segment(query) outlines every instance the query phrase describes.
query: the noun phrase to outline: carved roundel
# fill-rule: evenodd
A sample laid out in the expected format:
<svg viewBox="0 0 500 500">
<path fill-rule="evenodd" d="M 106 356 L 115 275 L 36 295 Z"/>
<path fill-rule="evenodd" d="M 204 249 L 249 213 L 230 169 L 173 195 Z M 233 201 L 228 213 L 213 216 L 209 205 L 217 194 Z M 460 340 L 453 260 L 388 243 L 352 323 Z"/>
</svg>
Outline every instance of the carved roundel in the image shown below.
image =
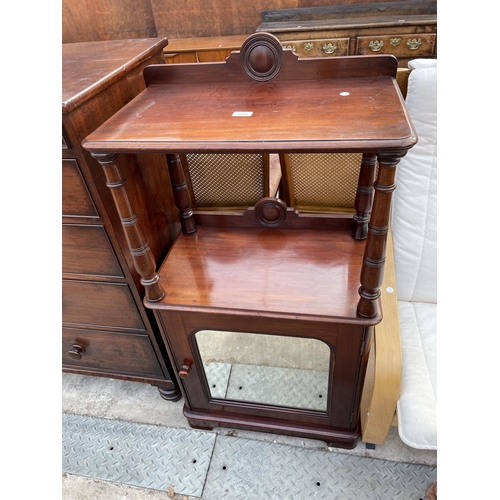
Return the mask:
<svg viewBox="0 0 500 500">
<path fill-rule="evenodd" d="M 240 57 L 241 63 L 246 74 L 255 81 L 268 81 L 274 78 L 281 69 L 283 49 L 281 43 L 278 38 L 273 35 L 266 33 L 255 33 L 247 38 L 242 45 L 240 51 Z"/>
<path fill-rule="evenodd" d="M 283 201 L 276 198 L 266 197 L 261 199 L 255 204 L 254 211 L 255 216 L 261 225 L 268 227 L 275 227 L 281 224 L 286 219 L 287 213 L 287 206 Z"/>
</svg>

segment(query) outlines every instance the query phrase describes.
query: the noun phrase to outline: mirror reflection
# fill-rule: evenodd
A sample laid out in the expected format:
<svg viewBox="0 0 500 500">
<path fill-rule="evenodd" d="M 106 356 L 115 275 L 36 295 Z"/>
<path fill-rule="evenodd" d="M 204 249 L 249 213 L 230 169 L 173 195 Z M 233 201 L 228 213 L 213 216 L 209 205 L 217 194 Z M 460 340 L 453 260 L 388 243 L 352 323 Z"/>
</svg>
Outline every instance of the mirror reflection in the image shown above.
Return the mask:
<svg viewBox="0 0 500 500">
<path fill-rule="evenodd" d="M 326 412 L 329 369 L 331 350 L 324 342 L 314 339 L 236 332 L 203 330 L 196 333 L 195 337 L 205 372 L 212 398 L 237 400 L 288 407 L 312 409 Z"/>
</svg>

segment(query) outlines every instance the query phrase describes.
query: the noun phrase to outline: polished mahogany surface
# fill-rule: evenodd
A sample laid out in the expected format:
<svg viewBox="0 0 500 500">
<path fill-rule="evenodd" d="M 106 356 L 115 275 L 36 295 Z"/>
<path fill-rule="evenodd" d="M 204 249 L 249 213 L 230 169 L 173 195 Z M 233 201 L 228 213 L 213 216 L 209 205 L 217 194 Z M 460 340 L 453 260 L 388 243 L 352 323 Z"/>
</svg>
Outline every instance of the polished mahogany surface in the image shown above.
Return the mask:
<svg viewBox="0 0 500 500">
<path fill-rule="evenodd" d="M 93 152 L 224 152 L 260 151 L 264 152 L 293 151 L 361 151 L 394 148 L 409 148 L 416 142 L 416 136 L 404 106 L 398 86 L 394 78 L 396 65 L 394 56 L 374 56 L 384 70 L 371 69 L 373 57 L 339 58 L 327 67 L 322 61 L 297 60 L 293 54 L 283 52 L 283 66 L 289 65 L 270 81 L 253 81 L 243 73 L 235 51 L 226 63 L 215 63 L 199 69 L 190 64 L 146 68 L 145 77 L 151 82 L 144 92 L 121 110 L 85 140 L 84 147 Z M 289 67 L 302 77 L 292 80 Z M 209 66 L 212 72 L 204 75 Z M 184 71 L 185 77 L 183 84 L 181 78 Z"/>
<path fill-rule="evenodd" d="M 126 74 L 157 53 L 169 43 L 166 37 L 157 39 L 148 38 L 144 39 L 110 40 L 105 43 L 99 42 L 71 43 L 62 45 L 62 114 L 68 113 L 100 92 L 105 88 L 120 80 Z"/>
<path fill-rule="evenodd" d="M 191 235 L 180 235 L 159 272 L 166 296 L 153 307 L 160 309 L 166 308 L 207 310 L 212 309 L 232 311 L 258 311 L 263 315 L 271 313 L 295 318 L 316 317 L 332 321 L 377 323 L 380 318 L 372 318 L 368 321 L 356 315 L 356 308 L 359 296 L 357 291 L 365 243 L 352 238 L 349 231 L 313 230 L 295 230 L 204 227 L 198 226 L 197 232 Z"/>
<path fill-rule="evenodd" d="M 302 148 L 309 146 L 303 142 L 336 141 L 336 148 L 349 148 L 348 141 L 362 140 L 395 142 L 410 138 L 411 132 L 401 107 L 391 112 L 391 104 L 397 93 L 395 82 L 389 78 L 367 79 L 325 80 L 313 82 L 282 82 L 278 83 L 252 82 L 237 85 L 225 84 L 150 86 L 128 107 L 117 113 L 100 131 L 98 136 L 90 135 L 89 142 L 106 141 L 106 149 L 123 150 L 124 142 L 131 143 L 136 150 L 142 141 L 147 149 L 149 141 L 163 150 L 173 149 L 189 151 L 203 142 L 207 148 L 211 142 L 220 151 L 219 142 L 240 145 L 245 142 L 264 142 L 269 145 L 266 149 L 278 147 L 292 149 L 295 145 L 282 143 L 300 138 Z M 358 126 L 360 106 L 364 110 L 362 126 Z M 234 113 L 252 113 L 251 116 L 235 116 Z M 96 148 L 97 144 L 87 144 L 87 148 Z"/>
</svg>

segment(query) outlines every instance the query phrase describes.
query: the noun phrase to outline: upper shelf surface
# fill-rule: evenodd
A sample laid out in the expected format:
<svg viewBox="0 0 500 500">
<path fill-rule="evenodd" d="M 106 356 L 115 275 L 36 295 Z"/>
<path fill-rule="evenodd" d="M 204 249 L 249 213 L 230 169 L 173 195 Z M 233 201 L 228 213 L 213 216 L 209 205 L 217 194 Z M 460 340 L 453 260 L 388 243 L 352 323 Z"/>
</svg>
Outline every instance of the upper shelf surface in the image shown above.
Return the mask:
<svg viewBox="0 0 500 500">
<path fill-rule="evenodd" d="M 233 52 L 225 62 L 150 66 L 143 71 L 147 88 L 88 137 L 83 144 L 86 149 L 98 153 L 143 152 L 230 152 L 259 151 L 264 152 L 297 151 L 377 151 L 389 149 L 408 149 L 416 143 L 416 136 L 396 81 L 397 59 L 391 55 L 320 58 L 299 60 L 291 51 L 283 50 L 281 43 L 274 35 L 254 33 L 247 38 L 239 51 Z"/>
<path fill-rule="evenodd" d="M 233 150 L 249 149 L 267 151 L 307 149 L 368 149 L 410 147 L 415 142 L 412 127 L 401 104 L 397 85 L 391 77 L 349 78 L 286 82 L 266 82 L 152 85 L 87 138 L 85 145 L 87 149 L 98 152 L 156 151 Z"/>
</svg>

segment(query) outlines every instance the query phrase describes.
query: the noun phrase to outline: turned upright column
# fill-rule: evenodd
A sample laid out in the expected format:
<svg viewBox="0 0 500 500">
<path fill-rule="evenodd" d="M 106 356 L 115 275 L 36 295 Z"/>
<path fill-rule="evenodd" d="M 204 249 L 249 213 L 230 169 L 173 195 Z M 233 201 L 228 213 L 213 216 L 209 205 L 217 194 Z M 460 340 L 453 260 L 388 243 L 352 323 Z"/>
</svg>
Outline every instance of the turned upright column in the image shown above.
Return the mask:
<svg viewBox="0 0 500 500">
<path fill-rule="evenodd" d="M 354 222 L 352 233 L 352 237 L 359 240 L 366 239 L 368 232 L 368 225 L 372 208 L 375 175 L 377 158 L 375 153 L 363 153 L 355 201 L 355 207 L 356 213 L 353 218 Z"/>
<path fill-rule="evenodd" d="M 179 210 L 179 217 L 181 225 L 181 230 L 186 234 L 190 234 L 196 232 L 196 224 L 191 206 L 191 197 L 187 185 L 179 154 L 167 154 L 166 156 L 174 197 L 175 204 Z"/>
<path fill-rule="evenodd" d="M 363 260 L 360 279 L 361 285 L 359 289 L 360 297 L 357 308 L 358 314 L 364 317 L 375 317 L 378 313 L 378 300 L 381 294 L 380 289 L 383 279 L 386 251 L 387 234 L 389 228 L 392 193 L 396 187 L 395 182 L 396 167 L 402 157 L 406 154 L 406 150 L 377 153 L 379 165 L 377 180 L 374 184 L 375 193 L 370 221 L 368 225 L 368 233 Z"/>
<path fill-rule="evenodd" d="M 149 246 L 140 229 L 137 216 L 132 209 L 128 196 L 125 189 L 125 181 L 120 172 L 117 163 L 117 154 L 104 154 L 92 153 L 92 157 L 96 159 L 103 168 L 107 181 L 106 185 L 110 188 L 121 222 L 127 241 L 130 253 L 133 259 L 134 266 L 141 277 L 140 281 L 145 289 L 145 294 L 148 301 L 155 302 L 160 300 L 166 295 L 159 282 L 159 277 L 156 271 L 155 261 Z"/>
</svg>

